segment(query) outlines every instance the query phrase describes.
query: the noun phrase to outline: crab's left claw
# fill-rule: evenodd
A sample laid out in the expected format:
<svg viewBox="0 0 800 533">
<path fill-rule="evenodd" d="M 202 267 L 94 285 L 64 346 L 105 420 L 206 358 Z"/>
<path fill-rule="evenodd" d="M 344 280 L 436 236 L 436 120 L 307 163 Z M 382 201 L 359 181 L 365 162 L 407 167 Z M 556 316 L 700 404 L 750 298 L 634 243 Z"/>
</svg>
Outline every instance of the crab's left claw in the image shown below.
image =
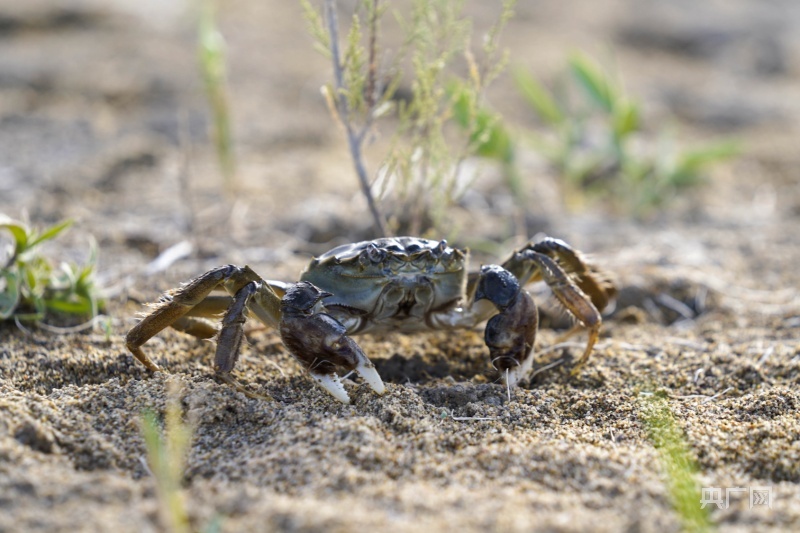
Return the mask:
<svg viewBox="0 0 800 533">
<path fill-rule="evenodd" d="M 520 379 L 524 378 L 532 367 L 533 359 L 531 355 L 538 325 L 538 314 L 536 306 L 529 294 L 521 288 L 516 278 L 508 271 L 496 264 L 482 267 L 475 297 L 476 301 L 484 299 L 491 301 L 500 312 L 487 322 L 484 338 L 490 352 L 492 363 L 501 373 L 508 387 L 514 387 Z"/>
<path fill-rule="evenodd" d="M 301 282 L 289 287 L 281 302 L 282 317 L 280 327 L 282 340 L 292 354 L 308 369 L 310 374 L 325 390 L 342 403 L 348 404 L 350 399 L 336 371 L 338 367 L 358 373 L 376 393 L 383 395 L 386 389 L 374 366 L 361 349 L 346 333 L 345 327 L 325 312 L 321 300 L 328 295 L 309 282 Z"/>
</svg>

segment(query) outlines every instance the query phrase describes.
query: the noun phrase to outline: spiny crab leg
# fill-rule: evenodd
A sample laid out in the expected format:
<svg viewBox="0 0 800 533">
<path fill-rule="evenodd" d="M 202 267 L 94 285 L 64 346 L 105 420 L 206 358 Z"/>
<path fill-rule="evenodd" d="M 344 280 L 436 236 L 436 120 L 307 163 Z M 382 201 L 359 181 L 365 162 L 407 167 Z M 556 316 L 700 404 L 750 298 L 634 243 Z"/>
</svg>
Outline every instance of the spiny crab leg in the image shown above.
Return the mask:
<svg viewBox="0 0 800 533">
<path fill-rule="evenodd" d="M 586 261 L 583 256 L 563 241 L 548 237 L 517 252 L 502 265 L 524 285 L 532 281 L 542 280 L 548 285 L 558 300 L 583 328 L 589 330 L 586 347 L 582 355 L 572 370 L 571 375 L 577 375 L 589 357 L 598 338 L 602 320 L 600 313 L 616 295 L 616 288 L 609 275 Z"/>
<path fill-rule="evenodd" d="M 571 371 L 571 375 L 577 375 L 589 357 L 598 338 L 602 320 L 600 313 L 587 295 L 573 282 L 562 268 L 554 260 L 547 256 L 531 250 L 525 250 L 520 254 L 537 265 L 543 280 L 545 281 L 559 301 L 580 324 L 588 330 L 587 344 L 583 354 Z"/>
<path fill-rule="evenodd" d="M 361 349 L 346 333 L 345 327 L 325 312 L 322 299 L 331 295 L 308 282 L 300 282 L 288 288 L 281 302 L 282 319 L 280 325 L 280 331 L 283 342 L 295 358 L 299 360 L 308 370 L 314 380 L 336 399 L 343 403 L 347 404 L 351 401 L 336 371 L 339 367 L 358 373 L 377 394 L 384 394 L 386 389 L 374 366 Z"/>
<path fill-rule="evenodd" d="M 485 342 L 490 351 L 493 366 L 505 377 L 506 385 L 511 388 L 528 375 L 533 363 L 532 350 L 538 325 L 538 311 L 530 295 L 522 289 L 518 276 L 523 279 L 538 278 L 546 282 L 562 305 L 589 332 L 585 350 L 570 374 L 576 375 L 590 355 L 599 335 L 601 316 L 590 297 L 579 287 L 580 277 L 575 282 L 555 259 L 533 248 L 528 248 L 519 252 L 503 266 L 493 265 L 483 266 L 480 272 L 474 297 L 475 303 L 484 300 L 491 301 L 499 312 L 486 323 Z M 542 250 L 568 259 L 570 270 L 578 270 L 585 275 L 588 270 L 579 257 L 560 241 L 550 240 Z M 608 297 L 606 292 L 598 293 L 598 300 Z M 585 286 L 596 281 L 588 276 L 589 281 L 583 280 Z"/>
<path fill-rule="evenodd" d="M 260 279 L 251 269 L 225 265 L 211 270 L 189 282 L 178 290 L 172 291 L 163 297 L 152 313 L 148 315 L 129 331 L 126 337 L 127 346 L 134 356 L 151 371 L 161 371 L 160 367 L 143 352 L 141 347 L 146 341 L 165 328 L 178 322 L 178 329 L 190 330 L 198 324 L 191 318 L 192 311 L 203 308 L 203 303 L 215 288 L 228 285 L 231 293 L 235 293 L 252 281 Z M 203 330 L 204 334 L 210 332 Z"/>
</svg>

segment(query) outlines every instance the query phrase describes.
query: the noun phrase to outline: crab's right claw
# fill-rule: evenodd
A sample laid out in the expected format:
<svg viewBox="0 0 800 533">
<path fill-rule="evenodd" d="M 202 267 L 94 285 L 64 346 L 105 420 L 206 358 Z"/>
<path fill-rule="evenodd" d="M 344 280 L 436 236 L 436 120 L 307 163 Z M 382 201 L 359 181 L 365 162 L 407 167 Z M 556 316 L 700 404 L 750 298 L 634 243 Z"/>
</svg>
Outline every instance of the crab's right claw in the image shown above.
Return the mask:
<svg viewBox="0 0 800 533">
<path fill-rule="evenodd" d="M 508 271 L 498 265 L 487 265 L 481 269 L 479 281 L 475 296 L 476 301 L 485 299 L 491 301 L 499 312 L 487 322 L 484 339 L 489 350 L 493 366 L 500 372 L 509 388 L 513 388 L 522 379 L 526 377 L 532 366 L 533 360 L 531 353 L 535 340 L 538 324 L 538 315 L 536 307 L 530 295 L 521 288 L 516 278 Z"/>
<path fill-rule="evenodd" d="M 357 372 L 376 394 L 383 395 L 386 391 L 385 385 L 371 361 L 366 356 L 357 344 L 350 337 L 343 336 L 333 342 L 331 347 L 336 353 L 334 357 L 328 356 L 327 362 L 339 361 L 339 366 Z M 349 404 L 350 400 L 339 377 L 333 369 L 324 364 L 313 364 L 308 367 L 312 378 L 323 388 L 335 398 L 345 404 Z M 326 372 L 320 370 L 329 370 Z"/>
<path fill-rule="evenodd" d="M 385 386 L 373 363 L 362 353 L 363 357 L 356 366 L 355 370 L 370 387 L 374 392 L 380 395 L 385 394 L 386 390 Z"/>
<path fill-rule="evenodd" d="M 349 396 L 344 388 L 339 376 L 335 372 L 328 374 L 321 374 L 310 370 L 310 374 L 317 383 L 337 400 L 344 404 L 349 404 L 350 400 Z"/>
<path fill-rule="evenodd" d="M 289 287 L 281 302 L 282 317 L 280 327 L 282 340 L 289 350 L 308 370 L 317 383 L 340 402 L 348 404 L 350 400 L 336 371 L 338 367 L 357 372 L 375 392 L 382 395 L 386 389 L 374 366 L 361 349 L 346 333 L 344 326 L 325 312 L 320 300 L 327 295 L 309 282 L 301 282 Z"/>
</svg>

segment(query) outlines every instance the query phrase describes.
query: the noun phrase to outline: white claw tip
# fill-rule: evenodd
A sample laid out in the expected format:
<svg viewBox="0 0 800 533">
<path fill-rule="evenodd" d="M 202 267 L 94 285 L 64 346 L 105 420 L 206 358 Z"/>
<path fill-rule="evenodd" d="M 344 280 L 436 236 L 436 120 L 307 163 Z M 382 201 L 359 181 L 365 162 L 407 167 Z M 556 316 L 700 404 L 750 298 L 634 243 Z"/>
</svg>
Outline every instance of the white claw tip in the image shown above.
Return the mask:
<svg viewBox="0 0 800 533">
<path fill-rule="evenodd" d="M 525 358 L 521 364 L 506 370 L 503 374 L 506 382 L 506 386 L 510 389 L 513 389 L 517 385 L 519 381 L 526 378 L 529 374 L 532 368 L 534 357 L 531 355 Z"/>
<path fill-rule="evenodd" d="M 385 394 L 386 390 L 385 386 L 380 376 L 374 366 L 371 362 L 362 362 L 356 366 L 355 370 L 373 390 L 373 391 L 379 395 Z"/>
<path fill-rule="evenodd" d="M 506 369 L 506 372 L 502 375 L 505 379 L 505 384 L 509 389 L 513 389 L 522 378 L 522 372 L 520 372 L 520 367 L 515 367 L 511 369 Z"/>
<path fill-rule="evenodd" d="M 334 374 L 320 374 L 310 373 L 314 380 L 318 382 L 323 389 L 324 389 L 336 399 L 344 404 L 350 404 L 350 399 L 338 375 Z"/>
</svg>

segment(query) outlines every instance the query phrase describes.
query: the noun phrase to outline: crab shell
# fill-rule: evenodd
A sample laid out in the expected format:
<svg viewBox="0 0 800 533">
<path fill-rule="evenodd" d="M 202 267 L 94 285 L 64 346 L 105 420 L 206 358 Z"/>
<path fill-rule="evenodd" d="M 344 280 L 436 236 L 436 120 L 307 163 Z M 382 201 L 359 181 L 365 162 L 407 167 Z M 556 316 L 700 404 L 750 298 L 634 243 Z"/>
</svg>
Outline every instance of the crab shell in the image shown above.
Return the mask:
<svg viewBox="0 0 800 533">
<path fill-rule="evenodd" d="M 323 300 L 324 306 L 331 315 L 342 323 L 349 333 L 379 332 L 390 331 L 411 332 L 437 329 L 431 319 L 433 314 L 447 311 L 460 305 L 464 301 L 467 277 L 467 251 L 449 247 L 446 242 L 413 237 L 398 237 L 373 240 L 339 246 L 314 259 L 301 275 L 301 280 L 310 282 L 329 294 Z"/>
</svg>

